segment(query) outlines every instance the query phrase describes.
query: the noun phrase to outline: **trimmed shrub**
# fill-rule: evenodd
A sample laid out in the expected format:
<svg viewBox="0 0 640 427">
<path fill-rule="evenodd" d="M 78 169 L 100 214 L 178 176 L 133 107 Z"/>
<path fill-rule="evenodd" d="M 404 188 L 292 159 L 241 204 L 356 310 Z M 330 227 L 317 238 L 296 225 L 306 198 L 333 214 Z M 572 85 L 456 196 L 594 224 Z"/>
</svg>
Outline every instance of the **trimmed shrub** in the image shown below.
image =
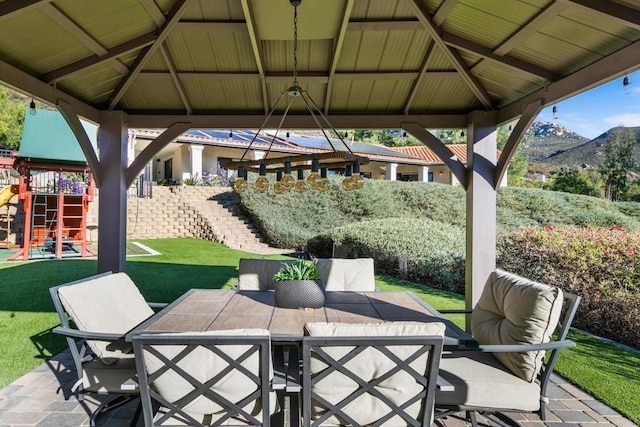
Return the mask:
<svg viewBox="0 0 640 427">
<path fill-rule="evenodd" d="M 309 241 L 308 248 L 311 255 L 319 257 L 330 257 L 334 244 L 343 256 L 374 257 L 377 273 L 402 278 L 427 285 L 431 287 L 459 293 L 464 293 L 465 235 L 462 228 L 427 219 L 394 218 L 392 219 L 366 221 L 336 228 Z"/>
<path fill-rule="evenodd" d="M 640 349 L 640 232 L 627 232 L 619 227 L 609 229 L 568 227 L 562 228 L 545 227 L 524 228 L 498 238 L 498 265 L 504 269 L 541 282 L 551 284 L 581 296 L 582 301 L 573 325 L 596 334 Z"/>
</svg>

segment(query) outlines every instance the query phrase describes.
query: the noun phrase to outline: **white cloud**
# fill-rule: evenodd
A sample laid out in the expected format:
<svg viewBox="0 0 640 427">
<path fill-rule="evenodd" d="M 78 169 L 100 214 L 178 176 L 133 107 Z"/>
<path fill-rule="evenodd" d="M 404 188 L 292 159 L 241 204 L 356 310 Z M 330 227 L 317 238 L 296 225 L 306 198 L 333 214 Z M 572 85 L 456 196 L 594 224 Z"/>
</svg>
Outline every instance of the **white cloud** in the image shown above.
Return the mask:
<svg viewBox="0 0 640 427">
<path fill-rule="evenodd" d="M 629 113 L 627 114 L 622 114 L 603 118 L 604 122 L 613 126 L 619 126 L 621 125 L 627 127 L 633 127 L 640 126 L 640 113 Z"/>
</svg>

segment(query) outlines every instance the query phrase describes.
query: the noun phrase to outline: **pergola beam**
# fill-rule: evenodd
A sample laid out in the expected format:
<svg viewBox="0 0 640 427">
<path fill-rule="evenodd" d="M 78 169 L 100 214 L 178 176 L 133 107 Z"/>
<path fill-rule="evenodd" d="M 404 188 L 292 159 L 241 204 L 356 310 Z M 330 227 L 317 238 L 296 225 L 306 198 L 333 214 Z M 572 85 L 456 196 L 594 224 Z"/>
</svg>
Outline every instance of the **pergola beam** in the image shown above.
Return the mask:
<svg viewBox="0 0 640 427">
<path fill-rule="evenodd" d="M 418 18 L 423 24 L 436 44 L 444 53 L 470 89 L 486 109 L 493 109 L 493 103 L 490 96 L 474 75 L 469 70 L 461 56 L 447 45 L 442 38 L 440 28 L 432 21 L 428 10 L 422 0 L 411 0 L 409 4 L 414 10 Z"/>
<path fill-rule="evenodd" d="M 187 95 L 186 90 L 176 71 L 175 64 L 167 48 L 166 43 L 162 43 L 159 49 L 166 65 L 169 71 L 169 73 L 179 95 L 188 114 L 192 114 L 193 109 L 192 108 L 191 103 Z"/>
<path fill-rule="evenodd" d="M 566 3 L 577 5 L 589 10 L 597 12 L 615 20 L 621 24 L 635 29 L 640 31 L 640 10 L 628 7 L 622 4 L 611 1 L 595 0 L 556 0 Z"/>
<path fill-rule="evenodd" d="M 158 31 L 157 37 L 154 43 L 149 46 L 145 47 L 136 59 L 129 73 L 119 84 L 113 92 L 109 102 L 109 110 L 113 110 L 124 95 L 147 62 L 157 50 L 164 41 L 187 8 L 187 6 L 190 0 L 176 0 L 163 25 Z"/>
<path fill-rule="evenodd" d="M 142 5 L 145 9 L 154 22 L 156 23 L 157 27 L 161 27 L 165 21 L 165 17 L 161 9 L 159 8 L 154 0 L 139 0 Z"/>
<path fill-rule="evenodd" d="M 325 115 L 329 114 L 329 108 L 332 94 L 334 79 L 336 72 L 337 66 L 340 56 L 349 22 L 349 18 L 354 4 L 354 0 L 347 0 L 343 10 L 341 24 L 334 43 L 330 68 L 329 69 L 328 82 L 325 95 L 324 113 Z"/>
<path fill-rule="evenodd" d="M 352 20 L 348 22 L 347 31 L 409 31 L 413 30 L 420 31 L 424 30 L 423 24 L 417 19 L 410 18 L 408 19 L 394 19 L 378 20 L 374 19 L 362 20 Z"/>
<path fill-rule="evenodd" d="M 77 72 L 81 71 L 96 65 L 103 63 L 126 53 L 143 48 L 152 44 L 156 39 L 156 33 L 152 32 L 136 38 L 109 49 L 107 53 L 101 56 L 95 55 L 83 59 L 51 71 L 42 75 L 42 79 L 47 82 L 52 83 Z"/>
<path fill-rule="evenodd" d="M 268 114 L 270 108 L 266 83 L 262 48 L 257 36 L 257 31 L 255 19 L 253 15 L 253 10 L 250 5 L 248 0 L 243 0 L 241 2 L 246 22 L 246 27 L 248 31 L 259 75 L 260 74 L 263 103 L 265 115 Z"/>
<path fill-rule="evenodd" d="M 50 3 L 54 0 L 13 0 L 11 1 L 4 1 L 0 3 L 0 22 L 4 19 L 9 18 L 16 15 L 39 7 L 44 4 Z"/>
<path fill-rule="evenodd" d="M 247 31 L 247 22 L 243 20 L 232 20 L 226 21 L 209 20 L 205 21 L 182 21 L 178 22 L 175 28 L 176 31 L 185 32 L 198 32 L 219 33 L 242 32 Z"/>
<path fill-rule="evenodd" d="M 418 89 L 423 81 L 425 80 L 427 71 L 430 65 L 430 63 L 433 57 L 435 43 L 432 38 L 427 44 L 420 71 L 417 77 L 414 81 L 407 97 L 405 101 L 404 113 L 408 114 L 417 93 Z"/>
<path fill-rule="evenodd" d="M 433 23 L 439 27 L 457 4 L 459 0 L 444 0 L 436 12 L 433 17 Z"/>
</svg>

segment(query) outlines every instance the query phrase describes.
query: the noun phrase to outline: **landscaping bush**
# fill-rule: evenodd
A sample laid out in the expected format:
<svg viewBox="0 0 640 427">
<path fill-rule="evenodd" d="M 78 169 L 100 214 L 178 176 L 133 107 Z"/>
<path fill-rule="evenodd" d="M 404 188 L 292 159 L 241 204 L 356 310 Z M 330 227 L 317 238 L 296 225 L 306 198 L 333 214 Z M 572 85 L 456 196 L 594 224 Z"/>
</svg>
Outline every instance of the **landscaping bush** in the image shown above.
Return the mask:
<svg viewBox="0 0 640 427">
<path fill-rule="evenodd" d="M 460 293 L 464 293 L 464 268 L 465 234 L 462 228 L 426 219 L 395 218 L 391 219 L 366 221 L 336 228 L 309 241 L 308 248 L 311 255 L 318 257 L 328 257 L 332 255 L 331 250 L 334 244 L 340 247 L 343 251 L 342 255 L 374 258 L 377 273 L 406 279 L 418 283 L 422 283 L 434 288 Z"/>
<path fill-rule="evenodd" d="M 498 238 L 498 265 L 504 269 L 541 282 L 556 286 L 579 295 L 583 298 L 573 325 L 596 334 L 640 349 L 640 233 L 626 231 L 617 226 L 609 229 L 567 227 L 563 228 L 543 227 L 524 228 Z"/>
</svg>

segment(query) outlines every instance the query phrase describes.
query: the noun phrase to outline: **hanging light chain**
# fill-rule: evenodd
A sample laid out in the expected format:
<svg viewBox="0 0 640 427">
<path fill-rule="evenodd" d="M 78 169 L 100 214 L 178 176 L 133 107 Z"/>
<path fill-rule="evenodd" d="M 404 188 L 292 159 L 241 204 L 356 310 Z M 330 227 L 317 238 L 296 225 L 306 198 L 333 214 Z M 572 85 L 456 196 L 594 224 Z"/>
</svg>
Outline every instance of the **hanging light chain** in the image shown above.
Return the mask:
<svg viewBox="0 0 640 427">
<path fill-rule="evenodd" d="M 294 29 L 293 52 L 294 61 L 293 68 L 293 86 L 296 87 L 298 86 L 297 75 L 297 62 L 298 62 L 297 58 L 298 42 L 298 21 L 297 8 L 299 3 L 293 1 L 294 9 Z"/>
</svg>

